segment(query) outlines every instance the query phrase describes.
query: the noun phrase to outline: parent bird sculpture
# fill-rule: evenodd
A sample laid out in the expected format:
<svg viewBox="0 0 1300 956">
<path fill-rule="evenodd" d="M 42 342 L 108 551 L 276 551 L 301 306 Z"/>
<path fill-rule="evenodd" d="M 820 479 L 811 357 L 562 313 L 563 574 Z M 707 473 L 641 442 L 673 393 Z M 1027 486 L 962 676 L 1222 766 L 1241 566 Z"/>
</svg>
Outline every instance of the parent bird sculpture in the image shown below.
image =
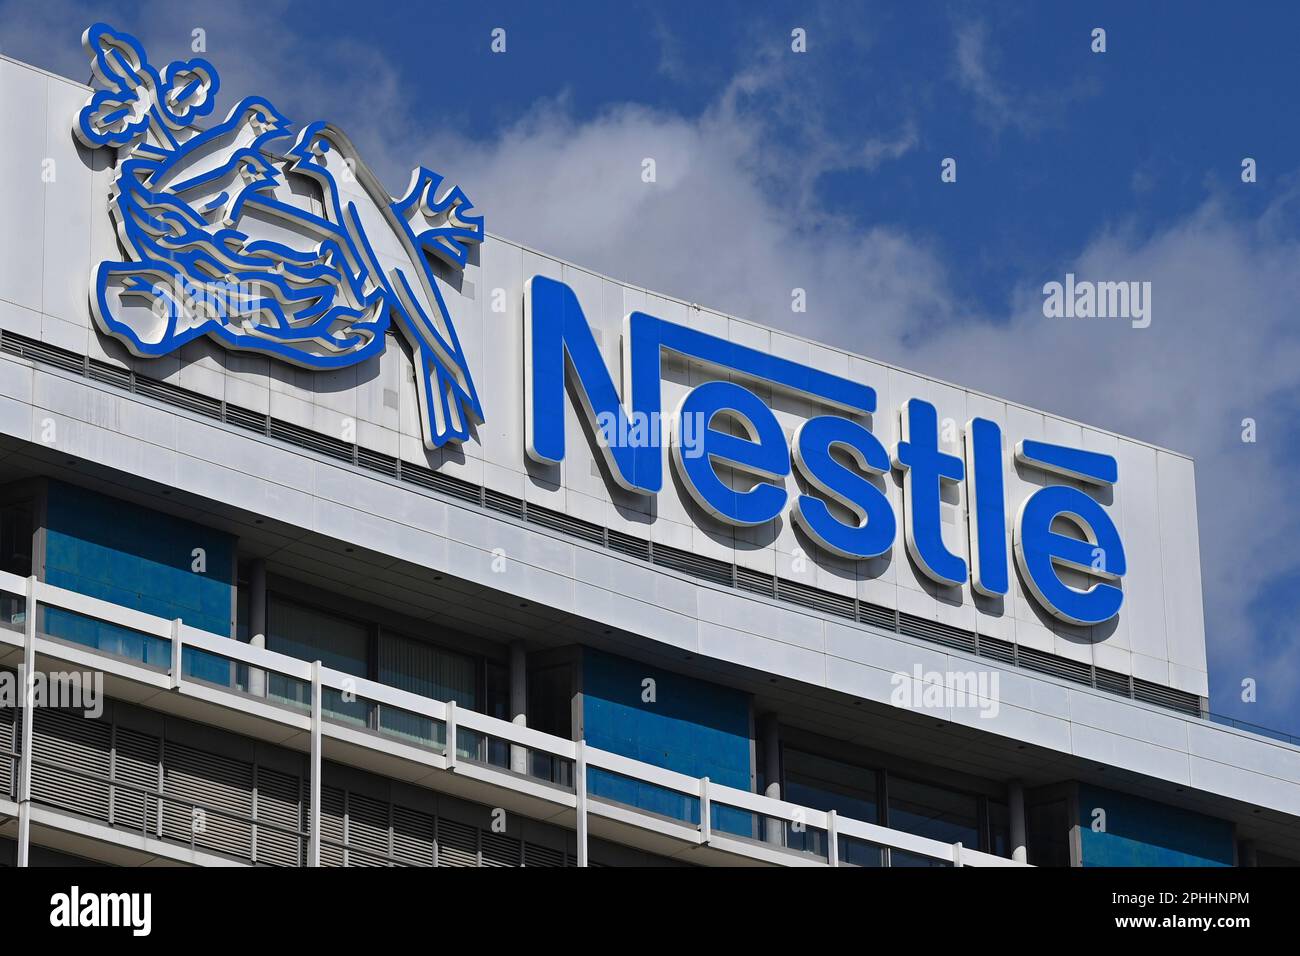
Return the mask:
<svg viewBox="0 0 1300 956">
<path fill-rule="evenodd" d="M 460 187 L 447 187 L 439 174 L 417 167 L 404 197 L 394 200 L 363 163 L 347 137 L 327 123 L 314 122 L 294 133 L 290 121 L 263 97 L 246 97 L 219 123 L 203 130 L 198 124 L 213 108 L 220 77 L 209 63 L 200 59 L 172 63 L 160 71 L 151 66 L 138 39 L 98 23 L 83 35 L 99 89 L 79 113 L 73 131 L 88 148 L 116 148 L 118 170 L 109 202 L 124 260 L 100 262 L 92 276 L 91 307 L 98 326 L 140 357 L 164 356 L 202 335 L 230 348 L 260 353 L 310 369 L 337 369 L 361 363 L 381 352 L 391 323 L 410 345 L 427 448 L 468 439 L 472 425 L 483 421 L 482 408 L 431 257 L 460 270 L 483 235 L 483 222 Z"/>
</svg>

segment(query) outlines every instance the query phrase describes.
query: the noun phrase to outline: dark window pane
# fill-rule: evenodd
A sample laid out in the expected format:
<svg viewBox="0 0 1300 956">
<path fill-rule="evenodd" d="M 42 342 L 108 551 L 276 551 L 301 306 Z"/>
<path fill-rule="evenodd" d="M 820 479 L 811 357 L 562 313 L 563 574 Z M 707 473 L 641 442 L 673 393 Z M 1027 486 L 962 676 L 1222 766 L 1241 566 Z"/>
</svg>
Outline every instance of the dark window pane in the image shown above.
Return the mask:
<svg viewBox="0 0 1300 956">
<path fill-rule="evenodd" d="M 922 783 L 891 777 L 888 786 L 889 802 L 888 827 L 948 843 L 961 842 L 964 846 L 976 849 L 980 847 L 977 800 L 974 796 Z"/>
<path fill-rule="evenodd" d="M 385 632 L 380 635 L 378 679 L 381 683 L 432 699 L 443 701 L 453 701 L 472 710 L 478 710 L 475 661 L 472 657 L 443 649 L 421 641 Z"/>
<path fill-rule="evenodd" d="M 274 597 L 271 601 L 268 614 L 267 649 L 306 661 L 320 660 L 325 667 L 360 677 L 367 676 L 367 657 L 368 629 L 363 625 Z"/>
<path fill-rule="evenodd" d="M 990 847 L 986 851 L 998 856 L 1010 858 L 1011 854 L 1010 821 L 1009 809 L 1007 805 L 994 801 L 988 801 Z"/>
<path fill-rule="evenodd" d="M 1069 843 L 1069 816 L 1067 802 L 1063 799 L 1028 806 L 1027 813 L 1028 862 L 1035 866 L 1070 866 Z"/>
<path fill-rule="evenodd" d="M 572 665 L 562 664 L 533 670 L 528 676 L 527 719 L 528 726 L 543 732 L 568 739 L 572 739 Z"/>
<path fill-rule="evenodd" d="M 877 775 L 875 771 L 833 759 L 789 748 L 783 748 L 784 784 L 782 794 L 785 801 L 825 811 L 834 810 L 841 816 L 869 823 L 878 823 L 877 790 Z M 825 856 L 826 835 L 824 831 L 797 829 L 787 823 L 784 828 L 787 847 Z M 870 854 L 852 850 L 865 861 Z M 854 865 L 879 865 L 879 863 L 861 862 Z"/>
</svg>

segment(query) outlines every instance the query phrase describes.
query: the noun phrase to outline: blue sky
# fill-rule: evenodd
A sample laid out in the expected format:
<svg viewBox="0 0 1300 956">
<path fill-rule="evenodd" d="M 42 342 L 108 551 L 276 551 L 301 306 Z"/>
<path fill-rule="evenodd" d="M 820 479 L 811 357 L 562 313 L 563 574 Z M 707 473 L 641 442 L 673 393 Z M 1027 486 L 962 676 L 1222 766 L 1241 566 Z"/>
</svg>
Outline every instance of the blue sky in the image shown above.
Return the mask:
<svg viewBox="0 0 1300 956">
<path fill-rule="evenodd" d="M 284 2 L 101 4 L 51 0 L 38 6 L 0 3 L 0 52 L 82 79 L 89 74 L 77 39 L 84 25 L 101 18 L 138 34 L 159 59 L 186 55 L 192 29 L 206 30 L 207 54 L 223 75 L 223 105 L 244 93 L 269 93 L 295 120 L 336 119 L 394 191 L 417 162 L 453 174 L 486 213 L 490 230 L 628 280 L 1191 454 L 1196 460 L 1213 710 L 1300 734 L 1300 511 L 1287 480 L 1300 460 L 1300 330 L 1294 316 L 1300 291 L 1300 127 L 1294 121 L 1298 11 L 1283 5 L 1255 9 L 1196 3 L 982 4 L 525 3 L 455 4 L 314 4 L 303 18 Z M 1068 272 L 1154 282 L 1152 328 L 1043 320 L 1041 285 Z M 651 194 L 638 179 L 643 156 L 656 157 L 660 182 Z M 788 298 L 794 286 L 808 289 L 809 313 L 793 321 Z M 958 183 L 939 183 L 939 162 L 957 158 Z M 1258 680 L 1258 704 L 1238 699 L 1242 678 Z M 792 28 L 807 29 L 808 53 L 790 52 Z M 1091 28 L 1107 29 L 1107 52 L 1090 52 Z M 1259 182 L 1241 183 L 1240 161 L 1255 158 Z M 1240 441 L 1242 418 L 1257 420 L 1258 442 Z M 490 31 L 505 28 L 507 53 L 490 52 Z"/>
</svg>

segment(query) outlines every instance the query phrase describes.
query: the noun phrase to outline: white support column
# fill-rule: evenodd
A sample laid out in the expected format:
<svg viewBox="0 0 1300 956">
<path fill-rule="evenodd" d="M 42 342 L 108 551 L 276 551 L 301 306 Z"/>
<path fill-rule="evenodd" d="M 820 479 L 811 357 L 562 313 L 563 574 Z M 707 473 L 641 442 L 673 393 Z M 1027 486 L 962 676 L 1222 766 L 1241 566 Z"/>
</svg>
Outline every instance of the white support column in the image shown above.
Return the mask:
<svg viewBox="0 0 1300 956">
<path fill-rule="evenodd" d="M 37 612 L 36 592 L 37 578 L 33 575 L 27 579 L 26 593 L 24 649 L 22 667 L 22 718 L 18 790 L 17 867 L 29 867 L 30 848 L 32 759 L 35 692 L 36 652 L 35 647 Z"/>
<path fill-rule="evenodd" d="M 456 702 L 452 700 L 446 703 L 445 733 L 445 757 L 447 764 L 447 769 L 454 770 L 456 762 L 457 752 L 456 740 L 457 736 Z"/>
<path fill-rule="evenodd" d="M 1027 863 L 1027 855 L 1026 822 L 1023 785 L 1019 780 L 1008 783 L 1008 798 L 1012 859 L 1019 863 Z"/>
<path fill-rule="evenodd" d="M 527 727 L 527 655 L 524 643 L 516 640 L 510 646 L 510 710 L 511 720 L 516 726 Z M 526 776 L 528 769 L 528 751 L 526 747 L 511 744 L 510 749 L 510 764 L 512 772 Z"/>
<path fill-rule="evenodd" d="M 250 646 L 259 649 L 266 649 L 267 615 L 267 598 L 266 565 L 265 560 L 260 558 L 253 561 L 250 566 L 249 591 L 249 612 L 248 629 Z M 264 697 L 266 693 L 266 676 L 263 670 L 250 667 L 248 676 L 250 696 Z"/>
<path fill-rule="evenodd" d="M 837 812 L 833 809 L 828 812 L 827 841 L 827 846 L 828 864 L 833 867 L 839 867 L 839 862 L 838 840 L 837 829 Z"/>
<path fill-rule="evenodd" d="M 171 633 L 171 662 L 170 685 L 173 690 L 179 689 L 182 681 L 182 670 L 183 664 L 181 635 L 182 619 L 177 618 L 172 620 Z"/>
<path fill-rule="evenodd" d="M 954 867 L 961 867 L 964 865 L 962 859 L 962 852 L 963 848 L 960 842 L 953 843 L 953 863 Z"/>
<path fill-rule="evenodd" d="M 711 802 L 709 792 L 709 777 L 701 777 L 699 803 L 700 819 L 699 830 L 701 834 L 701 845 L 708 845 L 711 840 Z"/>
<path fill-rule="evenodd" d="M 312 867 L 320 867 L 320 856 L 322 769 L 321 741 L 322 715 L 321 661 L 314 661 L 312 665 L 310 753 L 310 822 L 307 866 Z"/>
<path fill-rule="evenodd" d="M 588 831 L 587 808 L 587 768 L 584 739 L 576 742 L 576 753 L 574 779 L 576 802 L 576 823 L 577 863 L 578 867 L 588 867 Z"/>
</svg>

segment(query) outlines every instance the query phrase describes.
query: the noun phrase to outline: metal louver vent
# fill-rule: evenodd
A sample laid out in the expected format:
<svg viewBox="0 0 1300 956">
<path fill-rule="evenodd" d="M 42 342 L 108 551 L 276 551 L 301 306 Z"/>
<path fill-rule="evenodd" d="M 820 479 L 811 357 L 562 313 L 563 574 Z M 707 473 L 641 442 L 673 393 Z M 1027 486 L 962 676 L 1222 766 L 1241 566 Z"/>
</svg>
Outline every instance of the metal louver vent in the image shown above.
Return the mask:
<svg viewBox="0 0 1300 956">
<path fill-rule="evenodd" d="M 899 631 L 906 635 L 927 640 L 957 649 L 973 653 L 975 649 L 975 635 L 967 631 L 905 613 L 899 612 Z"/>
<path fill-rule="evenodd" d="M 222 419 L 221 402 L 217 400 L 168 383 L 137 375 L 134 379 L 134 392 L 165 404 L 186 409 L 209 418 Z"/>
<path fill-rule="evenodd" d="M 445 494 L 458 499 L 481 504 L 482 496 L 480 487 L 450 476 L 440 474 L 426 467 L 403 461 L 401 465 L 401 476 L 403 481 Z"/>
<path fill-rule="evenodd" d="M 353 460 L 353 445 L 308 429 L 272 418 L 268 423 L 268 436 L 304 448 L 335 459 L 349 462 Z"/>
<path fill-rule="evenodd" d="M 565 854 L 560 850 L 531 843 L 524 843 L 523 867 L 565 867 Z"/>
<path fill-rule="evenodd" d="M 400 468 L 398 459 L 358 446 L 356 452 L 356 458 L 357 464 L 366 469 L 391 477 L 400 477 Z"/>
<path fill-rule="evenodd" d="M 161 766 L 160 739 L 154 735 L 120 726 L 114 732 L 113 780 L 133 786 L 113 787 L 113 810 L 111 823 L 138 832 L 156 834 L 158 822 L 158 800 L 150 794 L 159 790 Z"/>
<path fill-rule="evenodd" d="M 853 598 L 778 578 L 776 595 L 778 599 L 852 620 L 856 619 L 855 602 Z"/>
<path fill-rule="evenodd" d="M 302 839 L 289 831 L 301 831 L 303 822 L 301 798 L 301 782 L 298 776 L 259 766 L 257 774 L 257 820 L 271 826 L 258 826 L 256 844 L 257 862 L 271 865 L 291 867 L 305 863 Z"/>
<path fill-rule="evenodd" d="M 106 722 L 88 720 L 79 712 L 38 708 L 33 727 L 32 795 L 34 800 L 87 816 L 106 819 L 108 815 L 111 729 Z"/>
<path fill-rule="evenodd" d="M 267 434 L 269 420 L 268 416 L 233 405 L 227 404 L 225 408 L 225 419 L 227 423 L 262 435 Z"/>
<path fill-rule="evenodd" d="M 670 568 L 692 576 L 730 586 L 732 582 L 732 564 L 664 545 L 654 545 L 652 559 L 654 564 Z"/>
<path fill-rule="evenodd" d="M 774 576 L 742 567 L 737 564 L 735 575 L 736 587 L 740 589 L 772 598 L 776 598 L 776 580 Z"/>
<path fill-rule="evenodd" d="M 130 370 L 92 359 L 88 363 L 88 375 L 92 380 L 130 390 L 132 374 Z"/>
<path fill-rule="evenodd" d="M 1166 687 L 1143 680 L 1134 678 L 1133 696 L 1137 700 L 1168 708 L 1188 715 L 1201 716 L 1201 699 L 1196 695 Z"/>
<path fill-rule="evenodd" d="M 522 842 L 517 838 L 485 830 L 480 834 L 481 852 L 481 867 L 518 867 L 522 865 Z"/>
<path fill-rule="evenodd" d="M 524 518 L 524 502 L 517 498 L 485 488 L 483 495 L 483 503 L 486 508 L 520 519 Z"/>
<path fill-rule="evenodd" d="M 478 867 L 478 846 L 479 828 L 443 818 L 438 819 L 438 867 Z"/>
<path fill-rule="evenodd" d="M 1094 668 L 1095 679 L 1094 686 L 1098 689 L 1127 698 L 1132 696 L 1132 690 L 1129 676 L 1101 668 Z"/>
<path fill-rule="evenodd" d="M 393 808 L 393 855 L 403 862 L 419 866 L 433 866 L 437 864 L 436 837 L 436 818 L 432 815 L 395 804 Z"/>
<path fill-rule="evenodd" d="M 320 851 L 320 866 L 325 867 L 341 867 L 345 865 L 344 845 L 346 840 L 345 823 L 345 806 L 344 791 L 339 788 L 326 785 L 321 788 Z M 307 818 L 310 826 L 310 803 L 308 803 Z"/>
<path fill-rule="evenodd" d="M 608 534 L 608 547 L 612 550 L 645 561 L 650 561 L 650 546 L 647 540 L 623 533 L 611 530 Z"/>
<path fill-rule="evenodd" d="M 0 351 L 17 356 L 68 370 L 85 374 L 87 357 L 43 342 L 6 331 L 0 337 Z"/>
<path fill-rule="evenodd" d="M 387 866 L 387 857 L 390 851 L 389 828 L 389 803 L 350 791 L 348 799 L 348 824 L 349 866 Z"/>
<path fill-rule="evenodd" d="M 886 608 L 866 602 L 859 601 L 857 611 L 859 622 L 887 630 L 896 632 L 898 628 L 897 621 L 897 612 L 893 609 Z"/>
<path fill-rule="evenodd" d="M 1088 664 L 1069 660 L 1050 653 L 1022 646 L 1018 648 L 1018 663 L 1020 667 L 1057 677 L 1072 682 L 1091 685 L 1091 668 Z"/>
<path fill-rule="evenodd" d="M 558 512 L 537 505 L 529 504 L 527 508 L 527 518 L 528 522 L 557 531 L 600 545 L 604 544 L 604 530 L 601 526 Z"/>
<path fill-rule="evenodd" d="M 8 707 L 0 707 L 0 794 L 12 800 L 16 797 L 14 788 L 16 772 L 16 759 L 13 755 L 17 749 L 16 743 L 17 739 L 15 716 L 16 708 Z"/>
<path fill-rule="evenodd" d="M 249 820 L 253 812 L 253 767 L 250 763 L 215 754 L 168 740 L 164 746 L 164 797 L 162 815 L 164 836 L 187 843 L 192 839 L 194 844 L 215 851 L 250 859 L 252 851 L 252 826 Z"/>
<path fill-rule="evenodd" d="M 1014 666 L 1016 654 L 1015 644 L 993 637 L 980 635 L 978 639 L 978 652 L 980 656 Z"/>
</svg>

